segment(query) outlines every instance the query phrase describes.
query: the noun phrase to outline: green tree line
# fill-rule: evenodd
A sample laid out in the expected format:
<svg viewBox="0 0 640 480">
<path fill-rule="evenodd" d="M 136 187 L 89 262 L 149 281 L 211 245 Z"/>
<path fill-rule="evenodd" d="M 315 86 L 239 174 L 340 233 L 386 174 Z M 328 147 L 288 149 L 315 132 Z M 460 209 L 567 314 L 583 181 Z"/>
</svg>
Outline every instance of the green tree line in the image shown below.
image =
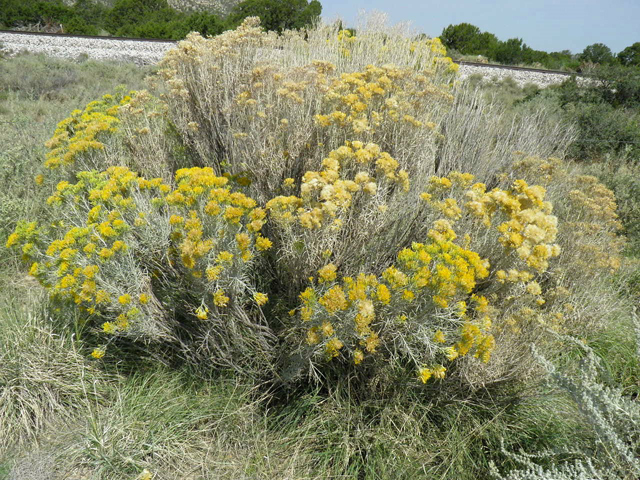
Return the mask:
<svg viewBox="0 0 640 480">
<path fill-rule="evenodd" d="M 491 60 L 506 64 L 526 64 L 531 65 L 538 64 L 551 69 L 577 69 L 584 62 L 606 65 L 620 64 L 624 66 L 640 65 L 640 42 L 637 42 L 621 51 L 616 55 L 604 43 L 597 43 L 587 46 L 581 54 L 573 54 L 568 50 L 553 52 L 547 52 L 531 48 L 520 38 L 511 38 L 505 41 L 499 40 L 493 33 L 483 32 L 477 26 L 467 23 L 461 23 L 456 25 L 450 25 L 444 29 L 440 37 L 447 49 L 463 55 L 481 55 Z"/>
<path fill-rule="evenodd" d="M 170 7 L 166 0 L 118 0 L 110 7 L 91 0 L 77 0 L 71 5 L 66 5 L 60 0 L 2 0 L 0 11 L 0 28 L 10 28 L 33 24 L 61 24 L 65 33 L 94 35 L 103 34 L 148 38 L 171 39 L 181 39 L 191 31 L 197 31 L 204 35 L 215 35 L 236 27 L 248 16 L 259 16 L 264 29 L 281 32 L 286 29 L 300 28 L 309 25 L 319 17 L 322 7 L 318 0 L 246 0 L 236 5 L 226 18 L 214 13 L 204 11 L 187 13 L 178 11 Z"/>
</svg>

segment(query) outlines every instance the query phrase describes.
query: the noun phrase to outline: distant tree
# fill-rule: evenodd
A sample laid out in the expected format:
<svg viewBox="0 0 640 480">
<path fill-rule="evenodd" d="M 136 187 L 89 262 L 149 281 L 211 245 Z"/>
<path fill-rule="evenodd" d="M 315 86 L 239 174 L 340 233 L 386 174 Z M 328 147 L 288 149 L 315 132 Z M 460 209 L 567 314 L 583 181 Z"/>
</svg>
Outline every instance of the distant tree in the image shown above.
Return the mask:
<svg viewBox="0 0 640 480">
<path fill-rule="evenodd" d="M 487 32 L 483 32 L 477 39 L 477 44 L 475 47 L 475 49 L 479 55 L 483 55 L 489 58 L 495 58 L 496 49 L 500 43 L 498 39 L 494 34 Z"/>
<path fill-rule="evenodd" d="M 287 29 L 297 29 L 302 28 L 311 24 L 321 15 L 322 6 L 318 0 L 313 0 L 309 3 L 308 0 L 245 0 L 234 7 L 228 19 L 229 26 L 233 27 L 239 24 L 248 16 L 256 16 L 260 17 L 262 26 L 267 30 L 281 32 Z"/>
<path fill-rule="evenodd" d="M 36 6 L 34 1 L 13 0 L 3 0 L 0 10 L 0 25 L 8 27 L 12 27 L 24 23 L 36 23 L 39 18 L 37 11 Z"/>
<path fill-rule="evenodd" d="M 98 27 L 87 22 L 79 16 L 74 16 L 63 24 L 64 33 L 68 34 L 85 35 L 98 35 L 99 31 Z"/>
<path fill-rule="evenodd" d="M 446 48 L 455 50 L 466 55 L 482 55 L 490 58 L 494 57 L 495 50 L 499 42 L 497 38 L 494 34 L 487 32 L 481 32 L 478 27 L 467 23 L 463 23 L 456 25 L 450 25 L 444 29 L 440 37 Z"/>
<path fill-rule="evenodd" d="M 107 12 L 107 8 L 101 3 L 95 3 L 91 0 L 76 0 L 73 6 L 73 17 L 64 23 L 64 29 L 65 33 L 97 35 L 104 26 L 104 23 Z"/>
<path fill-rule="evenodd" d="M 637 42 L 632 45 L 626 48 L 619 53 L 618 53 L 617 57 L 621 64 L 625 66 L 640 66 L 640 42 Z"/>
<path fill-rule="evenodd" d="M 558 52 L 553 52 L 549 53 L 548 57 L 544 63 L 545 67 L 553 69 L 559 69 L 563 67 L 574 69 L 579 66 L 579 61 L 577 60 L 577 56 L 573 55 L 569 50 L 565 50 Z"/>
<path fill-rule="evenodd" d="M 184 34 L 188 33 L 192 31 L 196 31 L 200 33 L 204 36 L 214 36 L 220 34 L 226 29 L 226 25 L 223 19 L 216 15 L 204 12 L 195 12 L 188 17 L 184 22 L 185 28 Z"/>
<path fill-rule="evenodd" d="M 481 34 L 480 28 L 474 25 L 467 23 L 461 23 L 457 25 L 450 25 L 444 29 L 439 38 L 440 38 L 446 48 L 450 49 L 454 49 L 464 54 L 473 54 L 478 42 L 478 38 Z"/>
<path fill-rule="evenodd" d="M 143 23 L 147 23 L 152 14 L 157 17 L 158 13 L 162 12 L 169 16 L 178 13 L 169 7 L 167 0 L 117 0 L 107 16 L 105 24 L 108 31 L 114 34 L 127 34 Z"/>
<path fill-rule="evenodd" d="M 601 43 L 596 43 L 586 47 L 580 56 L 581 61 L 596 63 L 601 65 L 613 63 L 615 59 L 609 47 Z"/>
<path fill-rule="evenodd" d="M 549 54 L 543 51 L 535 50 L 525 44 L 522 47 L 522 59 L 523 63 L 528 64 L 537 64 L 546 65 L 549 61 Z"/>
<path fill-rule="evenodd" d="M 503 42 L 499 42 L 495 52 L 495 59 L 501 63 L 514 65 L 522 62 L 524 58 L 523 45 L 523 40 L 518 38 L 512 38 Z"/>
</svg>

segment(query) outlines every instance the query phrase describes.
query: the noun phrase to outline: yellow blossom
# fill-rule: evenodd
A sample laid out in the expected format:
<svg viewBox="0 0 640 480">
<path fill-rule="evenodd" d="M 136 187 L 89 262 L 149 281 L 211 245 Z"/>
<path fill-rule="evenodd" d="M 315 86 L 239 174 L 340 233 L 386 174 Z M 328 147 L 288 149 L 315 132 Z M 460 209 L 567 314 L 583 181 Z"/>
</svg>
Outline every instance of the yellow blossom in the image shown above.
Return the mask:
<svg viewBox="0 0 640 480">
<path fill-rule="evenodd" d="M 225 307 L 227 306 L 230 299 L 231 298 L 227 297 L 222 289 L 218 289 L 213 295 L 213 300 L 215 305 L 219 307 Z"/>
<path fill-rule="evenodd" d="M 433 377 L 437 379 L 441 379 L 445 378 L 446 373 L 445 373 L 447 369 L 443 366 L 442 365 L 438 365 L 432 369 L 432 371 Z"/>
<path fill-rule="evenodd" d="M 364 357 L 364 353 L 360 349 L 356 349 L 354 352 L 354 364 L 356 365 L 360 364 L 363 361 Z"/>
<path fill-rule="evenodd" d="M 254 299 L 259 306 L 261 306 L 267 303 L 268 301 L 268 297 L 265 293 L 256 292 L 253 296 Z"/>
<path fill-rule="evenodd" d="M 198 319 L 205 320 L 208 318 L 208 308 L 205 306 L 201 306 L 196 309 L 195 314 Z"/>
<path fill-rule="evenodd" d="M 459 354 L 455 347 L 448 347 L 444 349 L 444 353 L 447 359 L 451 361 L 455 360 L 459 355 Z"/>
<path fill-rule="evenodd" d="M 102 358 L 105 354 L 105 353 L 104 349 L 97 348 L 93 350 L 93 351 L 91 354 L 92 357 L 98 359 Z"/>
<path fill-rule="evenodd" d="M 432 371 L 428 368 L 421 368 L 419 369 L 418 370 L 418 377 L 422 382 L 424 384 L 430 379 L 432 375 Z"/>
<path fill-rule="evenodd" d="M 344 346 L 342 341 L 341 341 L 337 338 L 334 337 L 329 340 L 326 345 L 326 351 L 329 358 L 333 358 L 338 356 L 339 354 L 340 349 Z"/>
<path fill-rule="evenodd" d="M 216 261 L 219 263 L 231 263 L 233 259 L 234 255 L 231 253 L 227 251 L 221 251 L 217 256 Z"/>
<path fill-rule="evenodd" d="M 95 300 L 97 304 L 103 303 L 107 303 L 111 301 L 110 295 L 106 291 L 102 290 L 98 290 L 96 293 L 96 298 Z"/>
<path fill-rule="evenodd" d="M 104 322 L 102 326 L 104 332 L 108 334 L 112 334 L 116 332 L 118 330 L 117 329 L 116 325 L 110 322 Z"/>
<path fill-rule="evenodd" d="M 130 303 L 131 299 L 131 295 L 127 293 L 127 294 L 122 295 L 118 298 L 118 302 L 123 305 Z"/>
<path fill-rule="evenodd" d="M 318 333 L 318 329 L 317 327 L 313 327 L 308 330 L 307 334 L 307 338 L 306 340 L 309 345 L 314 345 L 319 343 L 320 341 L 320 337 Z"/>
<path fill-rule="evenodd" d="M 336 278 L 336 273 L 337 267 L 332 263 L 330 263 L 318 270 L 319 278 L 320 283 L 333 282 Z"/>
<path fill-rule="evenodd" d="M 527 284 L 526 288 L 527 292 L 528 293 L 532 295 L 540 295 L 542 292 L 540 285 L 536 282 L 532 282 L 528 284 Z"/>
</svg>

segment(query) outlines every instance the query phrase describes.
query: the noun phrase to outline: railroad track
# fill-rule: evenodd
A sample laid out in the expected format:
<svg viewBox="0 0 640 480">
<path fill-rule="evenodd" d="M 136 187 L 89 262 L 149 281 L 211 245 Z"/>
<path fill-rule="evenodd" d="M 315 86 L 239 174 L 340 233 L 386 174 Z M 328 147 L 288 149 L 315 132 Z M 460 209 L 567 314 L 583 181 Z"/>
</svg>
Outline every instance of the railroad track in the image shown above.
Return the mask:
<svg viewBox="0 0 640 480">
<path fill-rule="evenodd" d="M 27 32 L 7 30 L 0 30 L 0 44 L 4 44 L 5 48 L 15 51 L 27 50 L 36 53 L 43 53 L 54 56 L 74 58 L 85 53 L 90 58 L 103 59 L 126 60 L 144 64 L 153 64 L 158 62 L 167 51 L 178 42 L 172 40 L 63 34 L 39 32 Z M 460 67 L 461 78 L 476 74 L 500 79 L 509 76 L 513 78 L 518 84 L 536 83 L 542 86 L 547 86 L 554 83 L 560 83 L 572 75 L 578 74 L 561 71 L 461 61 L 455 61 Z"/>
</svg>

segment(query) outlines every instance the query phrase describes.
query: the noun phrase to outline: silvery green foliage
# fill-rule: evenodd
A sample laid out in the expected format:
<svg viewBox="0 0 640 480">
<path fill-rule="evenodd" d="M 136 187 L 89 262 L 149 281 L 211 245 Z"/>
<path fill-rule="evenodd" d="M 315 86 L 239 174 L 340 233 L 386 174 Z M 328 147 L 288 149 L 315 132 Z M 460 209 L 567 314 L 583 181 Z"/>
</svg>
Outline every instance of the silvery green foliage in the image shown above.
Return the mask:
<svg viewBox="0 0 640 480">
<path fill-rule="evenodd" d="M 559 371 L 533 348 L 535 357 L 548 371 L 553 381 L 570 395 L 582 414 L 585 422 L 592 427 L 597 439 L 596 452 L 591 457 L 558 464 L 546 469 L 534 463 L 533 458 L 549 457 L 551 454 L 538 455 L 516 454 L 503 451 L 506 455 L 522 465 L 522 469 L 512 471 L 505 477 L 501 476 L 496 467 L 492 465 L 492 475 L 498 480 L 538 480 L 629 479 L 640 478 L 640 403 L 636 400 L 624 395 L 622 389 L 604 385 L 598 378 L 601 368 L 599 360 L 591 349 L 574 338 L 566 338 L 584 350 L 585 356 L 580 365 L 580 375 L 574 378 Z M 637 342 L 636 353 L 640 361 L 640 322 L 634 310 L 633 316 Z"/>
<path fill-rule="evenodd" d="M 520 452 L 518 454 L 506 451 L 503 447 L 502 452 L 508 457 L 523 466 L 522 469 L 514 470 L 510 471 L 507 476 L 502 476 L 494 464 L 490 464 L 491 469 L 490 473 L 492 477 L 498 480 L 614 480 L 616 477 L 604 475 L 596 469 L 590 459 L 580 460 L 558 464 L 545 469 L 545 468 L 535 463 L 534 459 L 539 459 L 546 458 L 552 454 L 531 455 Z"/>
</svg>

